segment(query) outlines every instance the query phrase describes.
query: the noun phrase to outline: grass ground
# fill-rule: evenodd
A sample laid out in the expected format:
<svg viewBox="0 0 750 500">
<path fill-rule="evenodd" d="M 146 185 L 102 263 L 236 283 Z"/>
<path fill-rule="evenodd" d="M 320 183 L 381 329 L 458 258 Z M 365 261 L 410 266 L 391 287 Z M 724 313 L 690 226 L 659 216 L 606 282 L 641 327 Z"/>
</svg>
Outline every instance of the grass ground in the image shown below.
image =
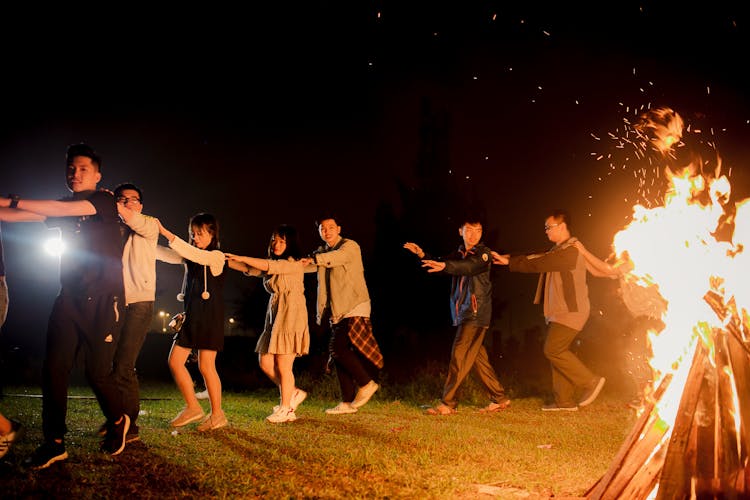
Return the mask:
<svg viewBox="0 0 750 500">
<path fill-rule="evenodd" d="M 604 473 L 636 417 L 619 399 L 605 393 L 592 405 L 576 413 L 541 413 L 539 398 L 514 399 L 510 409 L 496 414 L 481 414 L 476 411 L 484 402 L 472 397 L 455 415 L 440 417 L 424 415 L 421 405 L 431 401 L 401 400 L 383 389 L 358 414 L 330 416 L 323 411 L 337 402 L 324 391 L 314 391 L 298 410 L 297 422 L 273 425 L 265 421 L 279 395 L 270 389 L 224 394 L 224 408 L 230 420 L 230 427 L 203 434 L 195 431 L 194 424 L 173 434 L 168 422 L 184 406 L 176 390 L 171 385 L 154 385 L 142 389 L 141 442 L 128 446 L 121 456 L 111 457 L 99 452 L 96 431 L 103 419 L 87 388 L 72 388 L 69 406 L 66 446 L 70 459 L 40 471 L 28 470 L 22 463 L 41 440 L 41 398 L 12 396 L 32 393 L 37 388 L 6 388 L 0 411 L 25 423 L 26 435 L 0 463 L 3 498 L 483 498 L 542 498 L 580 496 Z"/>
</svg>

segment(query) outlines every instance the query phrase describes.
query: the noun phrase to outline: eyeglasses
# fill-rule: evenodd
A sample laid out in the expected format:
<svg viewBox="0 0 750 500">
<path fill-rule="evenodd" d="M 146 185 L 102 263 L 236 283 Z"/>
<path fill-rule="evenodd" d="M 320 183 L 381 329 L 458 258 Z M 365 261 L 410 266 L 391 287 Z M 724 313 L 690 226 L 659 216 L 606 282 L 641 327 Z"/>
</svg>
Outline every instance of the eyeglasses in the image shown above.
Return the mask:
<svg viewBox="0 0 750 500">
<path fill-rule="evenodd" d="M 562 223 L 554 223 L 556 224 L 545 225 L 544 228 L 545 232 L 549 231 L 551 229 L 560 225 Z"/>
<path fill-rule="evenodd" d="M 136 197 L 129 197 L 119 196 L 116 201 L 120 203 L 126 204 L 130 202 L 141 203 L 140 199 Z"/>
</svg>

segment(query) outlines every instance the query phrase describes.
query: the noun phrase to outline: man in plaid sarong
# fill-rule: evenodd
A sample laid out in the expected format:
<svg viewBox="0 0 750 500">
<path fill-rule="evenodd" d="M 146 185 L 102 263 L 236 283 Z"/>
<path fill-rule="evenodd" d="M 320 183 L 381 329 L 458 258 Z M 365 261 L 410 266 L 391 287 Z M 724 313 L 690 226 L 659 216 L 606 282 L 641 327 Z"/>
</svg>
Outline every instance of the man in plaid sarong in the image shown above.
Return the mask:
<svg viewBox="0 0 750 500">
<path fill-rule="evenodd" d="M 317 322 L 320 326 L 326 318 L 332 327 L 329 348 L 331 360 L 335 366 L 341 389 L 342 400 L 337 406 L 327 409 L 326 413 L 332 415 L 354 413 L 365 404 L 380 387 L 375 380 L 379 370 L 383 365 L 383 357 L 373 334 L 370 320 L 371 304 L 365 279 L 360 247 L 355 241 L 340 237 L 341 228 L 333 215 L 319 218 L 317 223 L 319 234 L 325 245 L 319 248 L 309 261 L 318 266 Z"/>
</svg>

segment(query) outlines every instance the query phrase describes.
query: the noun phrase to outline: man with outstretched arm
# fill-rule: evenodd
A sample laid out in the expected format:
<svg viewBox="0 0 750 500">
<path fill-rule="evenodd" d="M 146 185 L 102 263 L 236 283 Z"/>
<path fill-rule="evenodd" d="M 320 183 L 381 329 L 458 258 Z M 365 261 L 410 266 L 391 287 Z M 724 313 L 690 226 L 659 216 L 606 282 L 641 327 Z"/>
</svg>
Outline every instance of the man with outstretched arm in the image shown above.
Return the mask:
<svg viewBox="0 0 750 500">
<path fill-rule="evenodd" d="M 451 355 L 440 404 L 427 410 L 429 415 L 448 415 L 457 413 L 458 399 L 458 389 L 472 370 L 487 392 L 490 403 L 479 412 L 488 413 L 499 412 L 509 407 L 511 403 L 489 359 L 484 341 L 492 317 L 492 286 L 490 276 L 492 261 L 491 250 L 482 243 L 483 228 L 478 216 L 466 216 L 458 231 L 463 243 L 456 252 L 444 258 L 436 260 L 427 255 L 420 246 L 412 242 L 406 242 L 403 247 L 418 257 L 429 273 L 442 272 L 452 276 L 450 301 L 453 324 L 457 328 L 451 351 Z"/>
<path fill-rule="evenodd" d="M 337 406 L 326 410 L 326 414 L 335 415 L 355 413 L 368 402 L 379 386 L 375 379 L 383 365 L 383 356 L 375 339 L 370 321 L 371 305 L 368 289 L 366 284 L 360 247 L 355 241 L 341 236 L 341 227 L 333 214 L 326 214 L 316 221 L 319 234 L 324 243 L 312 257 L 301 260 L 304 264 L 317 266 L 318 278 L 316 321 L 320 325 L 329 323 L 331 331 L 329 346 L 330 358 L 335 366 L 341 390 L 342 400 Z"/>
<path fill-rule="evenodd" d="M 502 255 L 492 252 L 494 264 L 508 265 L 511 272 L 540 273 L 534 304 L 542 302 L 545 320 L 548 326 L 548 334 L 544 346 L 544 355 L 550 362 L 552 369 L 552 382 L 555 402 L 542 407 L 542 411 L 575 411 L 594 402 L 605 382 L 605 378 L 595 374 L 570 350 L 570 346 L 587 321 L 590 313 L 590 305 L 586 280 L 587 266 L 586 260 L 575 244 L 578 240 L 570 234 L 570 216 L 565 210 L 553 210 L 545 220 L 544 229 L 548 239 L 555 245 L 547 253 L 515 256 Z"/>
<path fill-rule="evenodd" d="M 83 352 L 86 376 L 107 420 L 107 434 L 101 445 L 102 450 L 112 455 L 119 455 L 123 450 L 131 419 L 124 413 L 121 395 L 114 382 L 112 363 L 123 314 L 122 242 L 119 229 L 119 220 L 113 194 L 96 188 L 102 177 L 100 156 L 89 146 L 82 143 L 68 147 L 66 158 L 66 181 L 72 196 L 59 200 L 33 200 L 14 195 L 0 198 L 0 220 L 16 222 L 45 221 L 48 226 L 60 228 L 65 250 L 61 258 L 60 272 L 61 288 L 49 318 L 43 367 L 43 402 L 42 417 L 44 442 L 25 463 L 36 469 L 46 468 L 54 462 L 67 459 L 64 438 L 66 431 L 67 397 L 70 375 L 79 349 Z"/>
</svg>

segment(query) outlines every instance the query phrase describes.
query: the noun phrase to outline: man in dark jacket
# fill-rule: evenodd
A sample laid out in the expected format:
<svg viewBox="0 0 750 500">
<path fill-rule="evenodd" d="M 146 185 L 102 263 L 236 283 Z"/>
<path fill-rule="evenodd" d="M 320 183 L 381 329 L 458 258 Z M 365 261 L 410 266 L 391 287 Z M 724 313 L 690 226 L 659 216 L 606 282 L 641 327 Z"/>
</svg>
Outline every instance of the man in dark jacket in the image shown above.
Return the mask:
<svg viewBox="0 0 750 500">
<path fill-rule="evenodd" d="M 456 394 L 471 369 L 487 390 L 491 403 L 479 411 L 486 412 L 494 412 L 502 410 L 510 406 L 510 400 L 506 397 L 504 389 L 500 383 L 483 344 L 486 333 L 490 325 L 492 309 L 490 272 L 492 261 L 491 251 L 481 242 L 482 232 L 482 225 L 479 221 L 468 218 L 458 230 L 463 242 L 457 252 L 441 260 L 432 260 L 416 243 L 406 242 L 403 247 L 419 257 L 428 272 L 444 272 L 452 276 L 451 297 L 450 303 L 453 325 L 458 327 L 452 348 L 450 363 L 441 401 L 437 407 L 427 409 L 427 413 L 433 415 L 446 415 L 456 413 L 457 403 Z"/>
</svg>

